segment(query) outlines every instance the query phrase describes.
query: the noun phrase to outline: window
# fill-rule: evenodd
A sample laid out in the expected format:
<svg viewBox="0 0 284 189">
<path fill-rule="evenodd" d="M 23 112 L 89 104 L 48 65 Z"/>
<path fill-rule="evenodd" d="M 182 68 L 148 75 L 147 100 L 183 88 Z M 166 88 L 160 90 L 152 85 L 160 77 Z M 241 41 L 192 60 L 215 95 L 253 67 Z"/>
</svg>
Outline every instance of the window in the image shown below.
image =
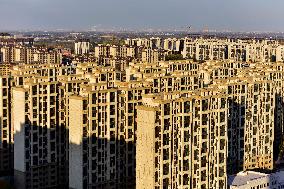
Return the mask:
<svg viewBox="0 0 284 189">
<path fill-rule="evenodd" d="M 206 139 L 207 137 L 207 129 L 206 128 L 202 128 L 202 139 Z"/>
<path fill-rule="evenodd" d="M 224 122 L 225 120 L 225 112 L 220 112 L 220 122 Z"/>
<path fill-rule="evenodd" d="M 208 115 L 206 114 L 202 114 L 202 125 L 207 125 L 208 117 Z"/>
<path fill-rule="evenodd" d="M 170 115 L 170 104 L 165 104 L 164 107 L 164 115 Z"/>
<path fill-rule="evenodd" d="M 207 100 L 202 100 L 202 111 L 204 111 L 208 110 L 208 100 L 206 99 Z"/>
<path fill-rule="evenodd" d="M 167 163 L 163 165 L 163 175 L 168 175 L 169 173 L 169 164 Z"/>
<path fill-rule="evenodd" d="M 184 102 L 184 111 L 185 113 L 189 113 L 190 111 L 190 102 L 186 101 L 188 102 Z"/>
</svg>

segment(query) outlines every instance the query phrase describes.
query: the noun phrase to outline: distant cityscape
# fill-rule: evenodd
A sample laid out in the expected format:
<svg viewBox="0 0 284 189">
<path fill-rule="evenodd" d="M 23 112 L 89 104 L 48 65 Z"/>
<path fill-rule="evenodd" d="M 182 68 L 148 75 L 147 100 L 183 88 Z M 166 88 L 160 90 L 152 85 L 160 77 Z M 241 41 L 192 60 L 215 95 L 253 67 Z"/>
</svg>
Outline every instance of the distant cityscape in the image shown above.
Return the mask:
<svg viewBox="0 0 284 189">
<path fill-rule="evenodd" d="M 86 189 L 216 189 L 275 189 L 284 188 L 284 33 L 262 32 L 222 32 L 206 30 L 193 32 L 188 28 L 178 30 L 98 31 L 95 27 L 93 31 L 11 31 L 0 33 L 0 188 L 29 189 L 51 189 L 55 188 Z"/>
</svg>

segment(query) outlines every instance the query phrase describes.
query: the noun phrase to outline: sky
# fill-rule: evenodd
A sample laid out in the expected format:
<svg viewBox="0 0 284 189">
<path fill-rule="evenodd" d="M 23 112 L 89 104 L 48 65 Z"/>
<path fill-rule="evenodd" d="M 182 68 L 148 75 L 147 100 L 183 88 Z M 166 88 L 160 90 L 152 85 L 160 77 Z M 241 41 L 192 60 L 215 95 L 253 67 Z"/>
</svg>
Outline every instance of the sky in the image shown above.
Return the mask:
<svg viewBox="0 0 284 189">
<path fill-rule="evenodd" d="M 198 31 L 204 29 L 223 31 L 225 30 L 234 31 L 265 31 L 284 32 L 284 0 L 0 0 L 0 31 L 7 30 L 53 30 L 57 29 L 74 30 L 87 30 L 95 27 L 98 28 L 122 28 L 133 29 L 152 28 L 156 29 L 173 28 L 180 29 L 185 28 L 190 25 L 192 29 Z"/>
</svg>

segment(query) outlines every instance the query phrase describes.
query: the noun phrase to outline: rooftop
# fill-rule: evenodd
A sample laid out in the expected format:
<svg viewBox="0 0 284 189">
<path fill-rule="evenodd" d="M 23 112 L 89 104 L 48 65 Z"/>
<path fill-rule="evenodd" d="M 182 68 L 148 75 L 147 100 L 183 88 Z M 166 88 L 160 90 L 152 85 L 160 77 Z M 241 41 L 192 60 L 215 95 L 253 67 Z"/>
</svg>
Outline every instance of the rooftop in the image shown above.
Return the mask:
<svg viewBox="0 0 284 189">
<path fill-rule="evenodd" d="M 230 175 L 228 178 L 228 185 L 233 186 L 241 186 L 246 184 L 250 181 L 257 179 L 264 178 L 264 177 L 268 177 L 270 175 L 266 174 L 252 171 L 244 171 L 246 172 L 241 172 L 236 175 Z"/>
</svg>

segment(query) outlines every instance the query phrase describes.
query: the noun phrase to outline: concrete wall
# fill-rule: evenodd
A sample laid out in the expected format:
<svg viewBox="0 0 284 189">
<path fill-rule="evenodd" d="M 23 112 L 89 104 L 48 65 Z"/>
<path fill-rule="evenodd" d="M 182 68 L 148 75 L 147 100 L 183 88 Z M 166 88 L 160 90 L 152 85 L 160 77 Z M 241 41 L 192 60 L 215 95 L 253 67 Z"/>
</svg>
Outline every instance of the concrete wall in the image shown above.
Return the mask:
<svg viewBox="0 0 284 189">
<path fill-rule="evenodd" d="M 12 90 L 14 91 L 13 92 L 12 109 L 13 107 L 12 116 L 12 124 L 14 128 L 14 134 L 15 132 L 14 139 L 14 169 L 18 170 L 19 171 L 25 172 L 25 134 L 24 130 L 25 116 L 25 92 L 21 89 L 16 88 Z"/>
<path fill-rule="evenodd" d="M 83 102 L 81 98 L 79 97 L 71 97 L 69 103 L 70 110 L 69 119 L 69 187 L 75 189 L 81 189 L 83 186 L 83 156 L 82 143 L 83 129 L 82 125 L 83 119 L 82 108 L 83 110 Z"/>
<path fill-rule="evenodd" d="M 152 109 L 148 109 L 144 107 L 139 107 L 137 115 L 137 137 L 136 160 L 136 189 L 145 189 L 154 188 L 155 182 L 155 111 Z"/>
<path fill-rule="evenodd" d="M 12 92 L 13 97 L 12 104 L 12 127 L 14 127 L 14 177 L 15 187 L 18 188 L 25 188 L 25 135 L 24 127 L 25 119 L 25 91 L 22 89 L 18 88 L 14 88 Z"/>
</svg>

